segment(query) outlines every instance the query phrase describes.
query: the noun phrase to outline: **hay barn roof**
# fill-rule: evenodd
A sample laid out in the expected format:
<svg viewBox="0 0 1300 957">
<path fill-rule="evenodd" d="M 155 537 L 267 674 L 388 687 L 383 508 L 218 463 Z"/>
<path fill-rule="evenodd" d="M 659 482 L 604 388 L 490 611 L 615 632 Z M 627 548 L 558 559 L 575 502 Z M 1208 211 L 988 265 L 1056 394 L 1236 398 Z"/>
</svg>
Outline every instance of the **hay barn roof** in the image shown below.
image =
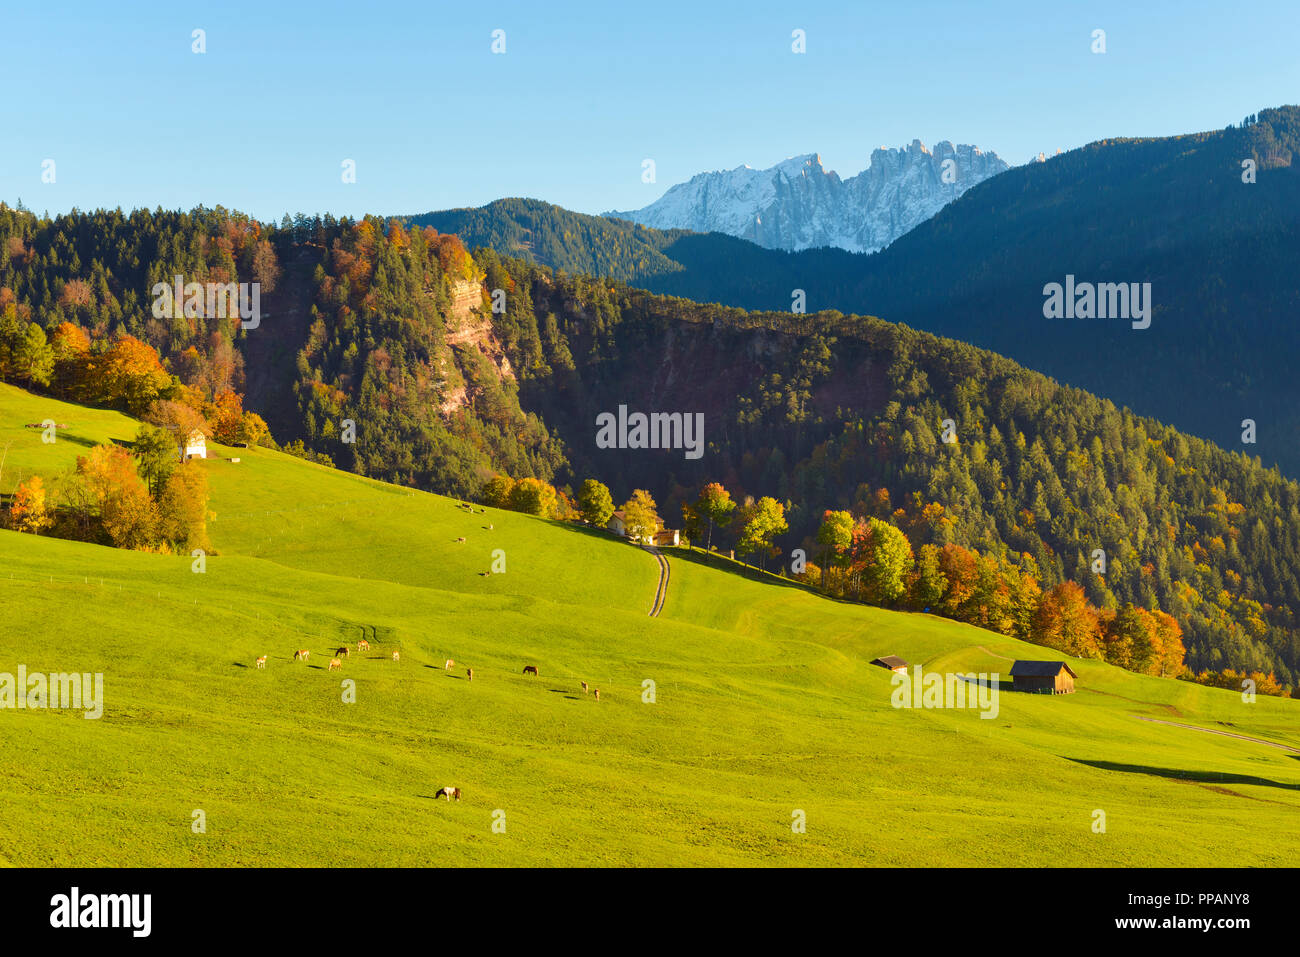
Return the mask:
<svg viewBox="0 0 1300 957">
<path fill-rule="evenodd" d="M 908 664 L 905 660 L 898 656 L 890 655 L 876 658 L 871 663 L 871 664 L 893 669 L 900 667 L 906 668 Z"/>
<path fill-rule="evenodd" d="M 1048 677 L 1054 677 L 1063 669 L 1072 677 L 1078 677 L 1065 662 L 1051 661 L 1028 661 L 1016 660 L 1009 672 L 1012 677 L 1021 676 Z"/>
</svg>

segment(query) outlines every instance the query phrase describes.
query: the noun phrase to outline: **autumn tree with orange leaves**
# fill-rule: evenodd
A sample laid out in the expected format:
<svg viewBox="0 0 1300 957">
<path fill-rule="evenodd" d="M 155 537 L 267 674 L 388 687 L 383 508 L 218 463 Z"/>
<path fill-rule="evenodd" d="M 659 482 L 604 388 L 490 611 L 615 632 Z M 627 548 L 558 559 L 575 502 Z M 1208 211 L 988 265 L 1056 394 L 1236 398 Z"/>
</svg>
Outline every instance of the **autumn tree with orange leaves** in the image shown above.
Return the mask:
<svg viewBox="0 0 1300 957">
<path fill-rule="evenodd" d="M 138 417 L 160 398 L 168 398 L 174 388 L 174 378 L 163 368 L 156 350 L 132 336 L 122 336 L 104 354 L 93 361 L 91 367 L 91 390 L 101 400 L 123 405 L 128 412 Z"/>
<path fill-rule="evenodd" d="M 1100 625 L 1097 611 L 1087 602 L 1083 588 L 1077 583 L 1067 580 L 1053 587 L 1043 594 L 1034 622 L 1035 639 L 1042 644 L 1069 655 L 1087 658 L 1102 658 Z"/>
<path fill-rule="evenodd" d="M 132 458 L 123 447 L 112 445 L 101 445 L 93 448 L 88 456 L 78 456 L 77 469 L 84 479 L 91 493 L 105 531 L 115 546 L 126 548 L 140 548 L 150 545 L 155 537 L 158 520 L 157 506 L 136 471 Z"/>
<path fill-rule="evenodd" d="M 18 486 L 14 493 L 10 509 L 10 527 L 17 531 L 37 534 L 50 526 L 52 521 L 47 508 L 45 487 L 40 475 L 33 475 Z"/>
</svg>

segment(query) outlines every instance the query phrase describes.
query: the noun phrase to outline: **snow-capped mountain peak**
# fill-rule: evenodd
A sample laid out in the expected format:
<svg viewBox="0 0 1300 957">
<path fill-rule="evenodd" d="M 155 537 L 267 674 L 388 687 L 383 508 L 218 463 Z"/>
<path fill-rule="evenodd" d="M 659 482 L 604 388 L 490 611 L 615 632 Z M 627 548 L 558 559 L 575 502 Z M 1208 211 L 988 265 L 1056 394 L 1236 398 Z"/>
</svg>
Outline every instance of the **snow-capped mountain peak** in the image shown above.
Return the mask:
<svg viewBox="0 0 1300 957">
<path fill-rule="evenodd" d="M 878 148 L 872 152 L 869 168 L 843 181 L 833 170 L 827 170 L 817 152 L 792 157 L 764 170 L 747 165 L 697 174 L 688 181 L 672 186 L 659 200 L 640 210 L 605 214 L 662 229 L 683 228 L 702 232 L 717 231 L 747 239 L 767 247 L 795 250 L 828 245 L 861 252 L 878 250 L 932 215 L 971 186 L 1009 167 L 994 153 L 941 140 L 932 150 L 918 139 L 901 149 Z"/>
</svg>

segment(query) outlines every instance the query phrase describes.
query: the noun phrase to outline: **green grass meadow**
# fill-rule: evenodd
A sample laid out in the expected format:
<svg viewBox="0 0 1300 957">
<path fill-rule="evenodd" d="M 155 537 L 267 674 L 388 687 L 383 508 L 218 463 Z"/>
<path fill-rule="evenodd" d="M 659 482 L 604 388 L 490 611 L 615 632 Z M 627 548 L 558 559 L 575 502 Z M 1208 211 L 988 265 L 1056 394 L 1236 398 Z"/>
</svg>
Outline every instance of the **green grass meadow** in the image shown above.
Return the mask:
<svg viewBox="0 0 1300 957">
<path fill-rule="evenodd" d="M 662 616 L 649 618 L 658 575 L 654 556 L 598 532 L 378 483 L 266 450 L 209 448 L 213 551 L 200 574 L 192 561 L 0 531 L 0 672 L 103 672 L 104 716 L 91 721 L 75 710 L 0 710 L 0 863 L 17 866 L 600 865 L 849 866 L 1203 866 L 1292 865 L 1300 842 L 1300 753 L 1141 718 L 1237 733 L 1300 749 L 1300 701 L 1260 698 L 1125 672 L 1097 661 L 1072 661 L 1080 691 L 1064 697 L 1001 693 L 995 720 L 973 710 L 892 708 L 890 675 L 869 661 L 893 653 L 933 671 L 1007 672 L 1013 658 L 1058 659 L 1057 653 L 956 622 L 833 601 L 720 560 L 666 550 L 673 574 Z M 38 398 L 0 384 L 1 492 L 35 471 L 49 478 L 97 442 L 131 439 L 137 424 L 123 415 Z M 25 425 L 49 418 L 67 426 L 50 445 Z M 339 674 L 325 670 L 334 648 L 352 646 Z M 461 803 L 433 799 L 443 784 L 462 787 Z M 580 691 L 581 680 L 602 691 L 600 702 Z M 806 815 L 806 832 L 791 829 L 796 810 Z M 1094 811 L 1105 812 L 1105 833 L 1094 832 Z M 207 831 L 191 828 L 201 810 Z"/>
</svg>

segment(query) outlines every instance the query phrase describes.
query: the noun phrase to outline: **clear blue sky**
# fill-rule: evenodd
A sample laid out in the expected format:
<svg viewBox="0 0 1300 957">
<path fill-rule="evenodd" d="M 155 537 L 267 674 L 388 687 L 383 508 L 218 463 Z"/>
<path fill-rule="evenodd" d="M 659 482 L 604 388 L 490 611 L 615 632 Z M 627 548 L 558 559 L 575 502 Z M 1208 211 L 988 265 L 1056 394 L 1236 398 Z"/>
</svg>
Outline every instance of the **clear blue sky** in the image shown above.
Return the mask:
<svg viewBox="0 0 1300 957">
<path fill-rule="evenodd" d="M 1300 101 L 1300 8 L 1295 1 L 1215 2 L 839 2 L 815 4 L 655 0 L 651 3 L 331 2 L 284 1 L 83 3 L 11 3 L 0 16 L 5 42 L 6 94 L 0 109 L 0 198 L 35 209 L 225 206 L 275 220 L 285 212 L 406 213 L 481 204 L 503 196 L 534 196 L 584 212 L 639 208 L 699 170 L 766 165 L 814 151 L 844 177 L 861 171 L 874 147 L 947 139 L 992 149 L 1011 163 L 1111 136 L 1174 134 L 1222 127 L 1262 108 Z M 1106 30 L 1107 54 L 1091 54 L 1091 31 Z M 791 30 L 806 31 L 807 54 L 791 53 Z M 657 184 L 640 181 L 644 158 L 657 161 Z M 491 54 L 492 30 L 506 30 L 506 54 Z M 357 184 L 342 184 L 340 163 L 357 162 Z M 206 30 L 207 53 L 191 53 L 193 29 Z M 41 163 L 56 161 L 56 183 L 41 183 Z"/>
</svg>

